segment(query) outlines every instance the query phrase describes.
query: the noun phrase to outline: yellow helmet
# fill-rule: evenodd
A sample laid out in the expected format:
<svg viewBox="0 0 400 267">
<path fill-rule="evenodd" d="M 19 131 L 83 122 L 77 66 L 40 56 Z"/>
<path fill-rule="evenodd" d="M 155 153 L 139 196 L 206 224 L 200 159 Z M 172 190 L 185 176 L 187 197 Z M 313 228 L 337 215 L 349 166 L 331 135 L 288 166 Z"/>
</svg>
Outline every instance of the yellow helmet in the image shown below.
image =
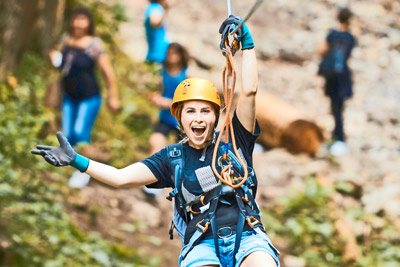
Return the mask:
<svg viewBox="0 0 400 267">
<path fill-rule="evenodd" d="M 176 118 L 176 108 L 178 103 L 189 100 L 203 100 L 211 102 L 215 104 L 220 108 L 221 107 L 221 103 L 218 91 L 213 83 L 207 80 L 199 78 L 190 78 L 186 79 L 179 84 L 176 89 L 174 95 L 171 108 L 171 114 Z"/>
</svg>

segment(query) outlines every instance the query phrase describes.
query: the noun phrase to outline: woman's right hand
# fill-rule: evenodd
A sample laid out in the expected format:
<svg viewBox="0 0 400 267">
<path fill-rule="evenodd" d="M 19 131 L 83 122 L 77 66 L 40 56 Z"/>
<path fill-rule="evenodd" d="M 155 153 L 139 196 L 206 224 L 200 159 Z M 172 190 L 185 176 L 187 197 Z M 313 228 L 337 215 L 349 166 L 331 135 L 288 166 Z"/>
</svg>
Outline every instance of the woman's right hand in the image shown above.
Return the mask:
<svg viewBox="0 0 400 267">
<path fill-rule="evenodd" d="M 111 112 L 116 113 L 118 110 L 119 112 L 120 106 L 120 102 L 118 98 L 119 97 L 109 97 L 108 100 L 108 108 L 109 108 Z"/>
<path fill-rule="evenodd" d="M 37 150 L 32 150 L 31 153 L 37 155 L 41 155 L 49 163 L 57 167 L 71 165 L 77 157 L 77 153 L 73 149 L 68 140 L 61 132 L 57 132 L 56 136 L 59 142 L 60 146 L 58 147 L 39 145 L 36 146 Z"/>
</svg>

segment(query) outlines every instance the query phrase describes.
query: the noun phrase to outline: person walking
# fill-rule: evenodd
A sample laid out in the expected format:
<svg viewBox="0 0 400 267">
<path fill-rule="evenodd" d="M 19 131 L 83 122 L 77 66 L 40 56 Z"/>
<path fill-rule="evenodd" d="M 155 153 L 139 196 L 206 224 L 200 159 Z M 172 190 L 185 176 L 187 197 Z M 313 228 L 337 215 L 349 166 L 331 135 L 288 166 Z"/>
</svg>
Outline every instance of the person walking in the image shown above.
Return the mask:
<svg viewBox="0 0 400 267">
<path fill-rule="evenodd" d="M 186 137 L 182 142 L 168 146 L 147 158 L 120 169 L 88 159 L 76 153 L 61 132 L 56 133 L 61 146 L 55 147 L 38 145 L 31 153 L 43 156 L 46 161 L 55 166 L 65 166 L 70 165 L 104 183 L 118 188 L 122 187 L 147 186 L 151 188 L 174 188 L 168 198 L 175 201 L 173 224 L 183 244 L 179 260 L 179 266 L 279 266 L 278 251 L 272 244 L 260 220 L 261 213 L 255 200 L 257 188 L 257 179 L 253 169 L 252 154 L 256 138 L 260 135 L 260 129 L 255 117 L 255 100 L 258 84 L 258 79 L 254 41 L 245 23 L 238 33 L 242 51 L 242 86 L 235 111 L 231 123 L 234 133 L 227 144 L 219 145 L 221 134 L 216 138 L 216 128 L 221 110 L 221 101 L 218 91 L 212 82 L 199 78 L 191 78 L 183 80 L 176 88 L 172 102 L 171 113 L 177 120 Z M 233 25 L 237 28 L 242 20 L 236 16 L 231 16 L 221 24 L 220 33 Z M 224 173 L 225 182 L 221 183 L 218 173 Z M 219 160 L 214 173 L 215 159 Z M 231 145 L 236 154 L 231 153 Z M 243 165 L 237 164 L 240 160 Z"/>
<path fill-rule="evenodd" d="M 101 105 L 102 99 L 100 92 L 100 87 L 95 74 L 95 67 L 98 66 L 106 81 L 108 92 L 108 97 L 107 102 L 109 109 L 113 112 L 118 110 L 120 106 L 115 76 L 109 59 L 103 48 L 103 43 L 101 39 L 95 35 L 95 27 L 91 11 L 83 7 L 79 7 L 73 10 L 69 23 L 68 33 L 63 37 L 58 50 L 51 51 L 49 56 L 54 66 L 60 68 L 61 72 L 61 84 L 63 95 L 61 111 L 62 111 L 62 129 L 72 146 L 79 144 L 77 143 L 90 144 L 91 132 Z M 70 186 L 79 188 L 85 186 L 89 180 L 89 176 L 77 172 L 71 177 Z"/>
<path fill-rule="evenodd" d="M 145 28 L 148 47 L 146 58 L 146 62 L 153 63 L 163 63 L 165 59 L 169 43 L 167 33 L 165 22 L 166 15 L 169 8 L 171 4 L 171 0 L 150 0 L 150 3 L 146 9 L 144 15 L 144 24 Z"/>
<path fill-rule="evenodd" d="M 339 23 L 338 29 L 332 29 L 327 36 L 326 41 L 319 46 L 318 51 L 319 55 L 323 57 L 319 69 L 318 73 L 325 78 L 325 94 L 330 98 L 331 106 L 331 112 L 334 118 L 335 126 L 332 133 L 333 142 L 329 149 L 331 154 L 335 156 L 342 156 L 348 154 L 350 150 L 348 146 L 345 142 L 346 137 L 344 132 L 343 115 L 345 101 L 353 95 L 351 71 L 348 65 L 348 60 L 356 43 L 355 37 L 350 33 L 350 21 L 352 14 L 349 8 L 344 8 L 339 11 L 337 16 Z"/>
</svg>

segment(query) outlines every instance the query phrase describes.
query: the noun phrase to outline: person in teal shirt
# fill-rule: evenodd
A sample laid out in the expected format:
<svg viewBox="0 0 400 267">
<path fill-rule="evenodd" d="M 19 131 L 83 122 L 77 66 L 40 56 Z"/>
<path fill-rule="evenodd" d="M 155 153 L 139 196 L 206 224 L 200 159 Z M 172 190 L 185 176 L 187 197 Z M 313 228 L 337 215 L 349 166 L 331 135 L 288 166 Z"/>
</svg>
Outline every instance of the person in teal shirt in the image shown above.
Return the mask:
<svg viewBox="0 0 400 267">
<path fill-rule="evenodd" d="M 150 3 L 146 9 L 144 15 L 145 19 L 144 23 L 146 32 L 146 36 L 148 45 L 148 49 L 146 57 L 146 62 L 157 63 L 163 63 L 165 59 L 169 43 L 165 23 L 165 19 L 168 9 L 170 6 L 170 0 L 150 0 Z"/>
</svg>

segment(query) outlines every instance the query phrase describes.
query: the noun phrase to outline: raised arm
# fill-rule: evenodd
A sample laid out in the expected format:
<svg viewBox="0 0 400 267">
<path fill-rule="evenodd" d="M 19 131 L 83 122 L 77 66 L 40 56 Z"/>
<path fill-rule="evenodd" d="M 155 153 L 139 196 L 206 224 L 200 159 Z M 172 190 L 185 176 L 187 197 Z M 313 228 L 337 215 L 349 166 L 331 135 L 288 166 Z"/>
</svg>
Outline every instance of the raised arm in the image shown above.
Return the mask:
<svg viewBox="0 0 400 267">
<path fill-rule="evenodd" d="M 241 48 L 243 52 L 242 59 L 241 82 L 241 89 L 236 110 L 238 118 L 242 124 L 249 132 L 253 132 L 255 127 L 255 99 L 258 87 L 258 76 L 255 51 L 254 48 L 254 42 L 250 32 L 246 24 L 243 22 L 243 26 L 237 30 L 237 37 L 241 44 Z M 219 31 L 222 35 L 221 49 L 225 49 L 225 41 L 229 34 L 241 24 L 242 19 L 236 16 L 231 15 L 221 24 Z"/>
<path fill-rule="evenodd" d="M 157 28 L 161 27 L 162 24 L 164 19 L 165 19 L 167 13 L 170 6 L 170 4 L 168 0 L 163 0 L 161 4 L 160 3 L 161 8 L 158 8 L 153 11 L 150 15 L 149 21 L 151 25 L 153 28 Z"/>
<path fill-rule="evenodd" d="M 252 133 L 255 127 L 255 120 L 256 104 L 255 99 L 258 87 L 258 76 L 256 60 L 255 50 L 256 49 L 252 48 L 243 50 L 242 64 L 241 77 L 242 83 L 242 87 L 240 92 L 238 101 L 236 111 L 238 118 L 242 124 L 248 131 Z"/>
<path fill-rule="evenodd" d="M 41 155 L 49 163 L 57 167 L 70 165 L 83 172 L 85 172 L 97 180 L 117 188 L 124 187 L 134 187 L 141 186 L 153 183 L 157 181 L 157 179 L 146 165 L 140 162 L 135 163 L 121 169 L 114 168 L 114 167 L 91 160 L 76 153 L 64 135 L 60 131 L 56 135 L 61 146 L 57 147 L 38 145 L 36 150 L 32 150 L 32 154 Z"/>
</svg>

